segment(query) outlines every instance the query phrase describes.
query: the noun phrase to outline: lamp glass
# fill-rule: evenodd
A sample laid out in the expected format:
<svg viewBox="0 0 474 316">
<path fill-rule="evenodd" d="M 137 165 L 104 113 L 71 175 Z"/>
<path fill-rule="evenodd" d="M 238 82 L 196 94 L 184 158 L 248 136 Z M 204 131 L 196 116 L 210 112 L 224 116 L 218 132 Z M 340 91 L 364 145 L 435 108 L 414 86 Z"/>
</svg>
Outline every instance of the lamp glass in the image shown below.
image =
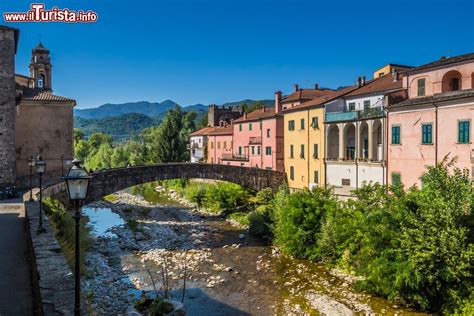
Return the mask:
<svg viewBox="0 0 474 316">
<path fill-rule="evenodd" d="M 45 172 L 46 164 L 44 160 L 38 160 L 35 162 L 35 166 L 37 170 L 38 175 L 39 174 L 43 174 Z"/>
<path fill-rule="evenodd" d="M 87 171 L 75 164 L 69 171 L 65 178 L 68 190 L 70 200 L 82 200 L 86 199 L 88 188 L 90 176 L 89 178 Z"/>
</svg>

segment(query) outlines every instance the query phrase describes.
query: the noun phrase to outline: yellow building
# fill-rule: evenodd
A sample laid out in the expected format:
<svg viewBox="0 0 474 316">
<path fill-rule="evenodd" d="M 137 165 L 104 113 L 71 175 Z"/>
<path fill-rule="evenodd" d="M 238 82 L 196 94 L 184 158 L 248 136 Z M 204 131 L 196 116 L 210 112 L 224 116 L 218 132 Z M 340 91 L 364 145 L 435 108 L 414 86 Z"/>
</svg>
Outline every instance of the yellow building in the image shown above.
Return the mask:
<svg viewBox="0 0 474 316">
<path fill-rule="evenodd" d="M 301 190 L 305 188 L 312 188 L 318 186 L 324 186 L 325 182 L 325 141 L 324 118 L 325 112 L 324 105 L 325 103 L 353 90 L 354 87 L 347 88 L 335 91 L 329 90 L 323 90 L 311 100 L 290 107 L 286 107 L 282 113 L 284 117 L 284 126 L 285 170 L 287 175 L 289 186 L 291 190 Z"/>
<path fill-rule="evenodd" d="M 373 79 L 375 79 L 381 77 L 394 71 L 399 72 L 401 72 L 412 68 L 414 67 L 409 66 L 394 64 L 388 64 L 378 69 L 373 72 Z"/>
</svg>

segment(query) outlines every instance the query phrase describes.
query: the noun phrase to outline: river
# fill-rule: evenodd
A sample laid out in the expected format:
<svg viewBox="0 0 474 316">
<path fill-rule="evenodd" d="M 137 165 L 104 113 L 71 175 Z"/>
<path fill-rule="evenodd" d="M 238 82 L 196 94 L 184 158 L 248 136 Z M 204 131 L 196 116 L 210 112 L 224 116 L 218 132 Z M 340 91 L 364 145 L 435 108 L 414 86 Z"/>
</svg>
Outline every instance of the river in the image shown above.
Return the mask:
<svg viewBox="0 0 474 316">
<path fill-rule="evenodd" d="M 218 216 L 199 213 L 188 204 L 171 199 L 167 193 L 150 190 L 150 186 L 138 186 L 116 194 L 108 201 L 95 202 L 83 208 L 84 215 L 88 217 L 95 238 L 85 258 L 86 271 L 82 279 L 82 291 L 92 309 L 101 314 L 134 313 L 133 302 L 145 293 L 152 297 L 156 291 L 161 295 L 166 292 L 172 300 L 182 301 L 189 315 L 317 315 L 396 314 L 411 315 L 420 314 L 380 298 L 353 290 L 351 285 L 356 279 L 315 263 L 291 258 L 280 254 L 277 250 Z M 187 281 L 184 291 L 184 277 Z"/>
</svg>

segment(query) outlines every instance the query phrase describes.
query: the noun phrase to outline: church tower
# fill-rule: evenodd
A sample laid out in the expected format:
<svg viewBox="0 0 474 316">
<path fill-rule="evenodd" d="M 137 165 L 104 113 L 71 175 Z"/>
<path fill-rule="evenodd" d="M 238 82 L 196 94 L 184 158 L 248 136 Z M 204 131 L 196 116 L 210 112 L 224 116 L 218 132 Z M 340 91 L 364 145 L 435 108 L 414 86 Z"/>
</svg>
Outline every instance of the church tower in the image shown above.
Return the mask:
<svg viewBox="0 0 474 316">
<path fill-rule="evenodd" d="M 30 77 L 34 79 L 34 88 L 50 91 L 52 90 L 52 78 L 51 74 L 52 70 L 52 67 L 50 59 L 50 51 L 42 45 L 41 41 L 32 51 L 32 57 L 30 65 Z"/>
</svg>

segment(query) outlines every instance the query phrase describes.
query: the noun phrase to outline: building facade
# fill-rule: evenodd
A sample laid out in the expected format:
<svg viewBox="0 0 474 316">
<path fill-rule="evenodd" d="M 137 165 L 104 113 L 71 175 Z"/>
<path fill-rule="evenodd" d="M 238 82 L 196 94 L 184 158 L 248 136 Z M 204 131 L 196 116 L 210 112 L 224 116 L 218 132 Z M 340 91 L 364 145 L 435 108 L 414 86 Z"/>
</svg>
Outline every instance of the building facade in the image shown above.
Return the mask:
<svg viewBox="0 0 474 316">
<path fill-rule="evenodd" d="M 325 104 L 326 156 L 326 185 L 334 186 L 335 194 L 351 196 L 351 191 L 371 182 L 383 184 L 387 183 L 385 173 L 386 160 L 384 156 L 385 138 L 385 114 L 384 109 L 389 95 L 399 93 L 403 94 L 403 86 L 399 75 L 396 71 L 366 82 L 364 77 L 359 77 L 356 89 L 339 98 Z"/>
<path fill-rule="evenodd" d="M 238 166 L 251 167 L 284 171 L 284 159 L 283 154 L 284 150 L 283 135 L 283 118 L 278 114 L 282 111 L 279 104 L 276 108 L 265 108 L 259 109 L 247 114 L 246 113 L 241 117 L 233 121 L 233 141 L 232 143 L 233 147 L 232 152 L 223 156 L 222 160 L 224 164 Z"/>
<path fill-rule="evenodd" d="M 30 76 L 15 74 L 14 62 L 15 50 L 19 37 L 18 31 L 7 27 L 0 26 L 0 34 L 1 60 L 7 67 L 1 70 L 0 95 L 9 102 L 1 102 L 0 117 L 0 155 L 4 155 L 0 169 L 0 186 L 15 184 L 20 187 L 27 187 L 29 183 L 29 172 L 28 161 L 40 155 L 47 163 L 46 171 L 44 175 L 45 182 L 59 181 L 67 169 L 67 163 L 73 159 L 73 107 L 77 104 L 74 100 L 52 94 L 52 67 L 50 57 L 50 51 L 41 44 L 33 49 L 30 66 Z M 36 184 L 36 175 L 34 179 Z"/>
<path fill-rule="evenodd" d="M 450 58 L 442 58 L 437 61 L 417 67 L 407 72 L 403 79 L 403 86 L 407 91 L 408 99 L 388 107 L 387 123 L 388 127 L 388 159 L 387 178 L 391 184 L 403 183 L 405 187 L 422 184 L 421 178 L 427 167 L 432 166 L 442 161 L 446 157 L 457 158 L 456 167 L 470 170 L 472 175 L 474 164 L 474 147 L 472 143 L 472 122 L 474 114 L 474 54 L 467 54 Z"/>
</svg>

